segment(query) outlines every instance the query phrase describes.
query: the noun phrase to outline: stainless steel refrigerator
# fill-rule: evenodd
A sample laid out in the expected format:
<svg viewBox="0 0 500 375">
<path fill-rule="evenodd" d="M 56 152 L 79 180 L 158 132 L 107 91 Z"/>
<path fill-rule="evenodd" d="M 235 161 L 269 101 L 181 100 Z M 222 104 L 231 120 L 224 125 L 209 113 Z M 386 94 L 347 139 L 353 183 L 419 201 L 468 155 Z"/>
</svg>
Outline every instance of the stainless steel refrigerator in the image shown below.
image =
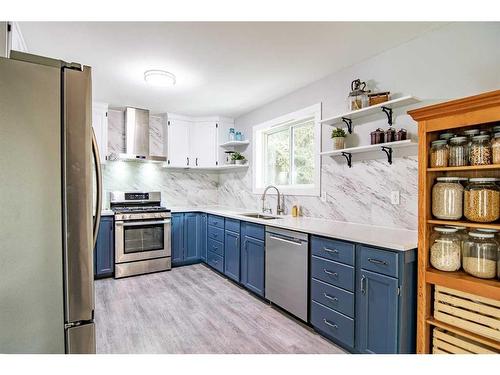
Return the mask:
<svg viewBox="0 0 500 375">
<path fill-rule="evenodd" d="M 91 123 L 91 67 L 12 51 L 10 59 L 0 57 L 0 353 L 95 353 L 93 265 L 93 249 L 99 224 L 102 192 L 99 158 Z M 98 192 L 93 212 L 93 189 Z"/>
</svg>

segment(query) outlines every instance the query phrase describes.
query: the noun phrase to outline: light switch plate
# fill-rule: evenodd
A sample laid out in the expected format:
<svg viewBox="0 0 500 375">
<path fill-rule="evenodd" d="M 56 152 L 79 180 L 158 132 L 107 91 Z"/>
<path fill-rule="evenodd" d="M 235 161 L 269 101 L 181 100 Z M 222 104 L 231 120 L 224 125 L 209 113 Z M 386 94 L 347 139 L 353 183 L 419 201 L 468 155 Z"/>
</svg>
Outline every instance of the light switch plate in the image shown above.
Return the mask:
<svg viewBox="0 0 500 375">
<path fill-rule="evenodd" d="M 321 201 L 323 202 L 327 202 L 327 192 L 325 191 L 321 193 Z"/>
<path fill-rule="evenodd" d="M 391 204 L 395 205 L 399 205 L 400 203 L 400 192 L 398 191 L 391 191 L 391 195 L 390 196 L 391 200 Z"/>
</svg>

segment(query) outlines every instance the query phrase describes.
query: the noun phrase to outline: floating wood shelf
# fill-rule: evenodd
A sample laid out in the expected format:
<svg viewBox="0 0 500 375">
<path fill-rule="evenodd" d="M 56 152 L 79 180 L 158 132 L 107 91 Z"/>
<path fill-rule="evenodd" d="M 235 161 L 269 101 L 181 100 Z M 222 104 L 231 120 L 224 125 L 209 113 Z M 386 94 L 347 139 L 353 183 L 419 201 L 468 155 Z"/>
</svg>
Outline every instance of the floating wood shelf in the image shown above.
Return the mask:
<svg viewBox="0 0 500 375">
<path fill-rule="evenodd" d="M 373 115 L 378 113 L 383 115 L 387 115 L 389 124 L 392 125 L 392 110 L 396 108 L 410 105 L 419 102 L 420 100 L 412 96 L 405 96 L 403 97 L 357 110 L 340 114 L 320 121 L 321 124 L 333 126 L 347 126 L 349 133 L 352 133 L 352 120 Z"/>
<path fill-rule="evenodd" d="M 493 279 L 482 279 L 474 277 L 462 271 L 450 272 L 441 271 L 431 268 L 426 271 L 426 280 L 431 284 L 435 284 L 475 295 L 493 299 L 498 299 L 500 295 L 500 281 Z"/>
<path fill-rule="evenodd" d="M 249 145 L 250 141 L 249 140 L 246 140 L 242 141 L 230 141 L 220 144 L 219 147 L 225 148 L 236 147 L 240 147 Z"/>
<path fill-rule="evenodd" d="M 337 150 L 322 152 L 319 154 L 323 156 L 328 156 L 332 157 L 341 156 L 345 157 L 350 168 L 352 165 L 352 154 L 372 152 L 375 151 L 379 151 L 383 152 L 387 155 L 389 164 L 392 164 L 392 149 L 401 148 L 415 147 L 419 144 L 411 140 L 402 140 L 404 141 L 399 141 L 369 145 L 353 147 Z"/>
<path fill-rule="evenodd" d="M 471 294 L 478 297 L 484 297 L 500 301 L 500 281 L 491 279 L 482 279 L 474 277 L 462 271 L 452 272 L 444 272 L 431 268 L 429 251 L 431 244 L 432 225 L 441 225 L 464 226 L 470 228 L 500 229 L 500 223 L 480 223 L 463 220 L 457 221 L 432 219 L 431 206 L 432 187 L 436 177 L 442 172 L 455 173 L 462 177 L 500 177 L 500 165 L 467 166 L 457 167 L 429 168 L 429 153 L 431 142 L 439 138 L 439 133 L 448 132 L 461 133 L 469 127 L 491 128 L 491 124 L 500 120 L 500 90 L 429 106 L 407 112 L 418 122 L 419 154 L 419 206 L 418 285 L 417 330 L 417 353 L 431 353 L 431 326 L 436 326 L 476 340 L 498 349 L 500 345 L 500 341 L 481 338 L 463 327 L 459 328 L 437 321 L 433 314 L 433 296 L 436 286 L 443 286 L 454 290 Z"/>
</svg>

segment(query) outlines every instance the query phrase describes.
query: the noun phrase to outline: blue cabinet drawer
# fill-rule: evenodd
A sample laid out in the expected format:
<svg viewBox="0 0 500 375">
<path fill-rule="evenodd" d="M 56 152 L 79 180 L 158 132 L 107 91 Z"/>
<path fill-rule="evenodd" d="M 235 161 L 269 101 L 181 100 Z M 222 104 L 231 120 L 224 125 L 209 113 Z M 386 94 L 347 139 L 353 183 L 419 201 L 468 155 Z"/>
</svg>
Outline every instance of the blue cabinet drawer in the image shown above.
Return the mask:
<svg viewBox="0 0 500 375">
<path fill-rule="evenodd" d="M 240 233 L 240 221 L 235 219 L 226 218 L 225 221 L 225 230 L 228 230 L 236 233 Z"/>
<path fill-rule="evenodd" d="M 318 280 L 312 279 L 311 288 L 311 297 L 313 300 L 352 318 L 354 318 L 354 294 Z"/>
<path fill-rule="evenodd" d="M 361 268 L 367 270 L 375 272 L 394 277 L 398 277 L 398 255 L 397 253 L 374 248 L 369 247 L 365 246 L 360 246 L 360 260 L 359 260 Z"/>
<path fill-rule="evenodd" d="M 311 244 L 312 254 L 318 256 L 322 257 L 339 262 L 354 266 L 355 250 L 355 245 L 347 242 L 324 238 L 322 237 L 312 236 Z"/>
<path fill-rule="evenodd" d="M 316 302 L 312 301 L 311 306 L 311 324 L 317 329 L 326 335 L 331 337 L 350 347 L 354 347 L 354 320 L 348 317 L 326 307 Z"/>
<path fill-rule="evenodd" d="M 221 242 L 213 240 L 214 239 L 209 238 L 207 244 L 207 250 L 219 255 L 220 256 L 224 256 L 224 244 Z"/>
<path fill-rule="evenodd" d="M 212 251 L 208 250 L 207 253 L 207 264 L 209 265 L 218 271 L 222 273 L 224 269 L 223 258 L 217 254 L 213 253 Z"/>
<path fill-rule="evenodd" d="M 213 215 L 208 215 L 208 224 L 213 226 L 218 227 L 223 229 L 224 227 L 224 218 L 219 216 Z"/>
<path fill-rule="evenodd" d="M 247 222 L 245 222 L 245 235 L 250 237 L 264 241 L 265 239 L 265 229 L 264 225 Z"/>
<path fill-rule="evenodd" d="M 347 290 L 353 292 L 354 290 L 354 268 L 346 265 L 314 256 L 312 256 L 312 266 L 311 264 L 312 277 Z"/>
<path fill-rule="evenodd" d="M 224 231 L 222 228 L 214 227 L 210 225 L 208 227 L 208 238 L 210 238 L 219 241 L 224 241 Z"/>
</svg>

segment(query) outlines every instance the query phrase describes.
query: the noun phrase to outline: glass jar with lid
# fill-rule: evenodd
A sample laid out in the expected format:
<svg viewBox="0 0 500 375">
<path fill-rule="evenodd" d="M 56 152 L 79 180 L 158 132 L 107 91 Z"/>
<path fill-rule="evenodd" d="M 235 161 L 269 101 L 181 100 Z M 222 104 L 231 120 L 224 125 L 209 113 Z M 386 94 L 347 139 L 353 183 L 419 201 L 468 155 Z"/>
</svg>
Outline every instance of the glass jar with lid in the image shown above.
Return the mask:
<svg viewBox="0 0 500 375">
<path fill-rule="evenodd" d="M 449 148 L 446 140 L 438 140 L 431 143 L 430 158 L 430 167 L 434 168 L 437 167 L 448 167 L 449 152 Z"/>
<path fill-rule="evenodd" d="M 441 140 L 445 140 L 448 141 L 452 138 L 456 136 L 454 135 L 456 134 L 452 133 L 446 132 L 448 133 L 443 133 L 439 135 L 439 139 Z"/>
<path fill-rule="evenodd" d="M 469 159 L 471 144 L 472 146 L 472 138 L 480 133 L 480 130 L 476 128 L 472 129 L 465 130 L 463 133 L 463 136 L 467 137 L 467 160 L 469 164 L 470 162 L 470 157 Z"/>
<path fill-rule="evenodd" d="M 457 229 L 446 227 L 435 227 L 430 239 L 431 246 L 430 249 L 430 263 L 435 268 L 442 271 L 456 271 L 460 269 L 461 263 L 461 240 L 457 233 Z"/>
<path fill-rule="evenodd" d="M 460 239 L 461 240 L 461 244 L 462 246 L 464 242 L 468 237 L 467 227 L 461 226 L 453 226 L 447 225 L 446 228 L 452 228 L 457 230 L 457 235 Z"/>
<path fill-rule="evenodd" d="M 470 150 L 469 161 L 470 165 L 487 165 L 492 163 L 492 156 L 490 139 L 489 135 L 477 135 L 472 138 L 472 142 Z"/>
<path fill-rule="evenodd" d="M 498 133 L 495 133 L 493 139 L 491 140 L 492 156 L 492 163 L 495 164 L 500 164 L 500 132 L 496 132 Z"/>
<path fill-rule="evenodd" d="M 467 152 L 467 138 L 464 136 L 460 136 L 458 137 L 454 137 L 449 140 L 449 159 L 448 166 L 464 166 L 468 165 Z"/>
<path fill-rule="evenodd" d="M 459 220 L 463 214 L 463 196 L 464 188 L 460 182 L 467 178 L 453 177 L 438 177 L 432 189 L 432 213 L 436 218 L 444 220 Z"/>
<path fill-rule="evenodd" d="M 500 189 L 497 183 L 500 180 L 496 178 L 471 178 L 464 191 L 464 214 L 467 219 L 476 222 L 492 222 L 498 220 L 500 216 Z"/>
<path fill-rule="evenodd" d="M 494 238 L 494 234 L 476 231 L 469 233 L 469 238 L 464 242 L 462 263 L 464 271 L 476 277 L 488 279 L 497 277 L 497 263 L 498 243 Z"/>
</svg>

